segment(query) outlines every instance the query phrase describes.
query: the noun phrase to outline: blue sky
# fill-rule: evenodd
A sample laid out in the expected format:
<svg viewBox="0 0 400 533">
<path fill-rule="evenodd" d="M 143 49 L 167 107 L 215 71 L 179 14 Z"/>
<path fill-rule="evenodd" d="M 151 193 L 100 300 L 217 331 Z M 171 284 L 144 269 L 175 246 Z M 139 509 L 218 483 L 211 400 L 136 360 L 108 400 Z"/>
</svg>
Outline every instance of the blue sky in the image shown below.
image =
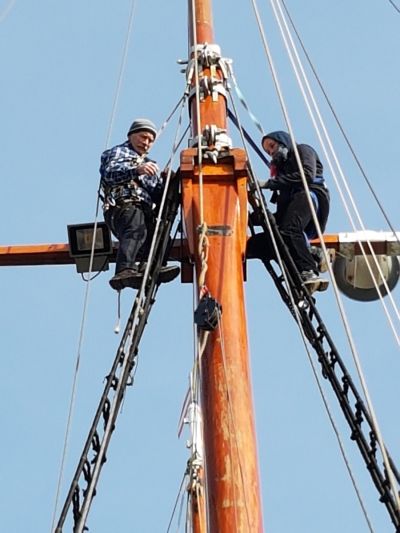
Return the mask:
<svg viewBox="0 0 400 533">
<path fill-rule="evenodd" d="M 94 220 L 99 157 L 105 147 L 131 1 L 8 2 L 0 1 L 1 94 L 0 109 L 2 200 L 1 244 L 66 243 L 66 225 Z M 72 266 L 1 268 L 2 421 L 0 506 L 1 530 L 14 533 L 50 531 L 86 286 Z M 249 262 L 246 295 L 265 529 L 272 533 L 351 533 L 368 531 L 326 415 L 297 330 L 260 263 Z M 166 531 L 188 456 L 184 439 L 177 439 L 177 425 L 193 359 L 192 286 L 175 283 L 161 287 L 142 342 L 135 386 L 129 389 L 111 443 L 89 519 L 91 533 L 152 533 Z M 306 4 L 287 0 L 288 6 L 339 116 L 394 226 L 398 227 L 399 68 L 400 16 L 388 1 L 309 0 Z M 109 145 L 123 141 L 133 118 L 146 115 L 160 125 L 183 93 L 184 79 L 175 60 L 187 57 L 186 2 L 137 1 L 127 65 Z M 91 286 L 75 410 L 61 499 L 65 496 L 119 342 L 113 331 L 116 315 L 116 296 L 108 286 L 111 271 L 98 277 Z M 224 56 L 233 58 L 237 82 L 266 130 L 284 129 L 284 122 L 273 87 L 250 3 L 214 1 L 215 34 Z M 345 301 L 368 383 L 387 445 L 396 461 L 400 455 L 397 395 L 400 364 L 398 349 L 388 329 L 379 304 Z M 284 54 L 268 2 L 261 2 L 260 8 L 298 140 L 319 146 Z M 328 384 L 324 385 L 376 532 L 387 533 L 394 529 L 352 441 Z M 368 228 L 387 229 L 329 115 L 327 124 Z M 318 306 L 351 371 L 353 366 L 331 292 L 318 296 Z M 328 232 L 351 230 L 332 182 L 332 211 Z M 170 155 L 175 126 L 170 127 L 154 148 L 153 155 L 162 165 Z M 125 318 L 132 303 L 132 293 L 123 293 L 123 310 Z M 243 120 L 257 140 L 258 132 L 241 110 Z M 265 177 L 266 170 L 257 164 L 260 177 Z"/>
</svg>

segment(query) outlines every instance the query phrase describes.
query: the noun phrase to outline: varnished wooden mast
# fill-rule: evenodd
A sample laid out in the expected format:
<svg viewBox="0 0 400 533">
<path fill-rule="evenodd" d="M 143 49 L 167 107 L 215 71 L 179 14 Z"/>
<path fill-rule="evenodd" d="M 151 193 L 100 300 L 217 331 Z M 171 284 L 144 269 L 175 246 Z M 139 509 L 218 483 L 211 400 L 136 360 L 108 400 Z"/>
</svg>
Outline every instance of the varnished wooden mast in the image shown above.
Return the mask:
<svg viewBox="0 0 400 533">
<path fill-rule="evenodd" d="M 221 327 L 210 334 L 201 363 L 206 479 L 206 495 L 208 524 L 207 531 L 213 533 L 262 532 L 262 524 L 260 493 L 254 421 L 248 355 L 247 328 L 244 302 L 243 271 L 247 226 L 246 157 L 242 150 L 234 149 L 220 155 L 216 163 L 205 157 L 199 166 L 198 148 L 189 148 L 181 153 L 181 170 L 183 181 L 183 204 L 189 249 L 196 266 L 197 280 L 201 270 L 201 264 L 198 248 L 198 230 L 203 221 L 208 226 L 209 246 L 205 284 L 212 296 L 218 300 L 223 309 Z M 226 99 L 220 91 L 203 91 L 198 115 L 195 94 L 191 98 L 192 138 L 196 140 L 198 123 L 201 131 L 226 129 Z M 189 29 L 191 57 L 195 57 L 195 34 L 198 45 L 213 44 L 214 40 L 210 0 L 189 1 Z M 219 66 L 210 68 L 204 64 L 199 66 L 200 79 L 223 79 Z M 203 211 L 200 205 L 200 187 L 203 195 Z M 192 23 L 194 5 L 195 33 Z"/>
</svg>

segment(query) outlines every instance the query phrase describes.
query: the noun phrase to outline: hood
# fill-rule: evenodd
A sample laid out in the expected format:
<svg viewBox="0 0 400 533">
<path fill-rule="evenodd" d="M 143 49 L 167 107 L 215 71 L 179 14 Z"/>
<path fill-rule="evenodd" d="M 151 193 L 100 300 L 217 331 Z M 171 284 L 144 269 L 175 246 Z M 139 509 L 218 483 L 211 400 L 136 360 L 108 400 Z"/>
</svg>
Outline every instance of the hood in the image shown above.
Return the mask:
<svg viewBox="0 0 400 533">
<path fill-rule="evenodd" d="M 293 149 L 292 148 L 292 144 L 290 136 L 287 132 L 281 131 L 276 131 L 267 134 L 263 136 L 261 144 L 263 144 L 263 141 L 267 138 L 273 139 L 274 140 L 285 147 L 289 150 Z"/>
</svg>

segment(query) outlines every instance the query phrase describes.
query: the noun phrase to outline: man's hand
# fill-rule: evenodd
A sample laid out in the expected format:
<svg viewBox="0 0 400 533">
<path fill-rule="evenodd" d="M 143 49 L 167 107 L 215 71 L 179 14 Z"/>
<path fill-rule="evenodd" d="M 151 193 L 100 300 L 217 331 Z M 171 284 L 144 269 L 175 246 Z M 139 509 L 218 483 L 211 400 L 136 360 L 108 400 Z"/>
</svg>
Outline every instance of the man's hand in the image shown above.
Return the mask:
<svg viewBox="0 0 400 533">
<path fill-rule="evenodd" d="M 138 166 L 136 170 L 138 175 L 146 175 L 153 176 L 158 174 L 159 172 L 159 168 L 157 164 L 149 161 Z"/>
</svg>

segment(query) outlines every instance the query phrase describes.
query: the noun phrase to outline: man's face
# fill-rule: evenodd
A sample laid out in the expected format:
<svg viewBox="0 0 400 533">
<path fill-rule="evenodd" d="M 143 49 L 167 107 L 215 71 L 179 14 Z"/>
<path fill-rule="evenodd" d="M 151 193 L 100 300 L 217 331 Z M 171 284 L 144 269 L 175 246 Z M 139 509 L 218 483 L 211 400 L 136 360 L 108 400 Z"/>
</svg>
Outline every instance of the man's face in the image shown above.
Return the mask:
<svg viewBox="0 0 400 533">
<path fill-rule="evenodd" d="M 145 131 L 134 132 L 134 133 L 130 134 L 128 138 L 131 144 L 134 149 L 139 155 L 143 155 L 145 153 L 149 151 L 155 139 L 153 133 Z"/>
<path fill-rule="evenodd" d="M 263 142 L 263 149 L 272 157 L 275 155 L 278 150 L 279 146 L 278 142 L 270 138 L 265 138 Z"/>
</svg>

